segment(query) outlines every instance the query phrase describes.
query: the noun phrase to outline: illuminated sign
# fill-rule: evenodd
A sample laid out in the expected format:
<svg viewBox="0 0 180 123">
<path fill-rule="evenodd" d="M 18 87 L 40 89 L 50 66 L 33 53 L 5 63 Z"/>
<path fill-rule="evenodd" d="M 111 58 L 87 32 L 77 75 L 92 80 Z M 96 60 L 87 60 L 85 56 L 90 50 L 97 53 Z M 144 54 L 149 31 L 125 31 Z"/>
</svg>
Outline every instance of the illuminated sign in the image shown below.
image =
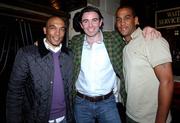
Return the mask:
<svg viewBox="0 0 180 123">
<path fill-rule="evenodd" d="M 180 7 L 178 7 L 176 8 L 167 9 L 158 11 L 155 12 L 155 27 L 158 28 L 162 28 L 171 27 L 180 26 Z"/>
</svg>

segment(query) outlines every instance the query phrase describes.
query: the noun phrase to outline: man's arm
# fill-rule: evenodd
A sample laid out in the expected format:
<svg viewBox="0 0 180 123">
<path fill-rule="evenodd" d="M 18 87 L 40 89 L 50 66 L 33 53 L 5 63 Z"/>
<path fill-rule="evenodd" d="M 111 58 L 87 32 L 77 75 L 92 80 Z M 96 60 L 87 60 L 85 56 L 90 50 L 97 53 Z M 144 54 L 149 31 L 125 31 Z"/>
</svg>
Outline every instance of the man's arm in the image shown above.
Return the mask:
<svg viewBox="0 0 180 123">
<path fill-rule="evenodd" d="M 155 123 L 166 123 L 166 121 L 169 111 L 172 97 L 174 84 L 173 82 L 173 78 L 172 69 L 171 63 L 166 63 L 159 65 L 154 68 L 155 73 L 160 82 L 158 94 L 158 107 L 156 117 Z"/>
<path fill-rule="evenodd" d="M 27 61 L 24 56 L 22 49 L 20 49 L 17 54 L 15 60 L 14 65 L 12 70 L 10 79 L 8 85 L 7 97 L 6 104 L 6 117 L 7 123 L 20 123 L 24 122 L 22 120 L 23 115 L 22 111 L 23 103 L 23 91 L 24 85 L 22 84 L 26 81 L 27 73 Z"/>
</svg>

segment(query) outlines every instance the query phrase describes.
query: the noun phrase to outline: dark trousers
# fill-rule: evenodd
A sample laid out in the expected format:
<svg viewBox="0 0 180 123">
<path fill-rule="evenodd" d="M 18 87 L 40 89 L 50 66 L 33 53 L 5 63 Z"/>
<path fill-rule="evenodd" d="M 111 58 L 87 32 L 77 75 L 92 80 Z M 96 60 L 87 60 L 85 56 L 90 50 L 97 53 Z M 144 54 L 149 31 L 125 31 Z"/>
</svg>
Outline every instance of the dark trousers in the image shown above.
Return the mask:
<svg viewBox="0 0 180 123">
<path fill-rule="evenodd" d="M 118 102 L 117 105 L 117 106 L 119 113 L 122 123 L 126 123 L 126 110 L 122 103 Z"/>
<path fill-rule="evenodd" d="M 126 119 L 127 123 L 139 123 L 135 121 L 126 115 Z"/>
</svg>

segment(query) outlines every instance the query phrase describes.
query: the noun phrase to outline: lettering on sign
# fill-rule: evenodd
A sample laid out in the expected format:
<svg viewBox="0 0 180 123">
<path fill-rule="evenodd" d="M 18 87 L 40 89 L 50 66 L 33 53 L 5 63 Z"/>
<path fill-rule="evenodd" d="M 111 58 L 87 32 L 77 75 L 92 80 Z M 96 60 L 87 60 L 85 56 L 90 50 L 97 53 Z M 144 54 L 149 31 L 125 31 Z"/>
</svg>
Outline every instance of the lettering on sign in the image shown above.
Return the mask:
<svg viewBox="0 0 180 123">
<path fill-rule="evenodd" d="M 158 11 L 155 12 L 155 27 L 158 28 L 162 28 L 171 27 L 180 26 L 180 7 L 178 7 L 176 8 L 167 9 Z"/>
</svg>

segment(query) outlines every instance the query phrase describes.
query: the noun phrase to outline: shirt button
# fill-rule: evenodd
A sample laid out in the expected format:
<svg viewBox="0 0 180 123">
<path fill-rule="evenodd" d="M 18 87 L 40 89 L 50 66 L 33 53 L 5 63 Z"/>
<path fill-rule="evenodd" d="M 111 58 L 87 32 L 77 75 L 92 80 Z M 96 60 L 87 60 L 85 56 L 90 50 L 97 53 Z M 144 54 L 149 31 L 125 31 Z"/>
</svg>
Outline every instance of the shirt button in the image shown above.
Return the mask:
<svg viewBox="0 0 180 123">
<path fill-rule="evenodd" d="M 50 84 L 53 84 L 53 81 L 51 81 Z"/>
</svg>

